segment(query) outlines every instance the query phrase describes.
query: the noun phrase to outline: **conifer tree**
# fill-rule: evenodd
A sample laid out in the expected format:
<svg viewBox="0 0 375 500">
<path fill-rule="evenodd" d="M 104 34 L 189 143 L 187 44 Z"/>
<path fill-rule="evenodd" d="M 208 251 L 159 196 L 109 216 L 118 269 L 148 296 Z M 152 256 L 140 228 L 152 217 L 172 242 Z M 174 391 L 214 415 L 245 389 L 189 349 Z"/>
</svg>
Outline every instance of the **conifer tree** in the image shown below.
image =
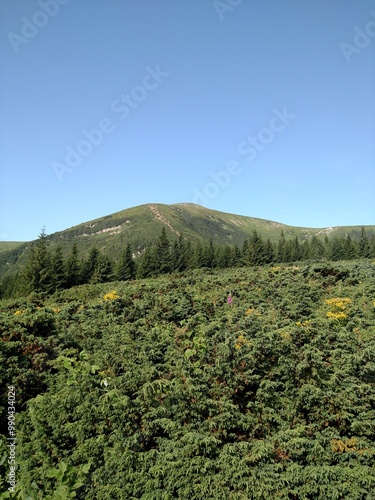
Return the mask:
<svg viewBox="0 0 375 500">
<path fill-rule="evenodd" d="M 94 247 L 95 248 L 92 248 L 86 260 L 84 260 L 82 267 L 82 283 L 88 283 L 90 282 L 99 263 L 100 253 L 98 249 Z"/>
<path fill-rule="evenodd" d="M 249 259 L 251 265 L 260 265 L 265 263 L 265 259 L 264 244 L 262 239 L 257 230 L 253 230 L 249 243 Z"/>
<path fill-rule="evenodd" d="M 156 243 L 155 248 L 155 260 L 157 273 L 160 274 L 168 273 L 172 271 L 171 258 L 170 243 L 166 233 L 165 227 L 163 226 L 160 236 Z"/>
<path fill-rule="evenodd" d="M 66 287 L 69 288 L 80 284 L 81 277 L 80 276 L 80 267 L 78 257 L 78 253 L 77 244 L 74 242 L 71 253 L 66 262 L 65 267 L 65 279 Z"/>
<path fill-rule="evenodd" d="M 192 267 L 195 268 L 200 268 L 207 267 L 207 262 L 205 249 L 203 247 L 200 241 L 199 240 L 194 250 L 194 254 L 192 262 Z"/>
<path fill-rule="evenodd" d="M 297 236 L 295 236 L 292 241 L 290 245 L 291 250 L 290 251 L 290 260 L 293 261 L 298 261 L 302 259 L 302 250 Z"/>
<path fill-rule="evenodd" d="M 177 242 L 176 239 L 173 244 L 171 255 L 172 265 L 172 269 L 179 272 L 184 271 L 188 266 L 188 259 L 186 247 L 185 243 L 181 234 Z"/>
<path fill-rule="evenodd" d="M 27 265 L 26 272 L 27 288 L 32 291 L 41 292 L 47 292 L 51 291 L 53 285 L 52 278 L 50 257 L 47 246 L 47 237 L 44 226 L 38 237 L 38 239 L 35 245 L 31 248 L 28 266 Z"/>
<path fill-rule="evenodd" d="M 55 250 L 54 254 L 52 258 L 52 281 L 54 290 L 59 290 L 64 288 L 66 284 L 65 279 L 65 268 L 62 249 L 59 245 Z"/>
<path fill-rule="evenodd" d="M 274 247 L 272 243 L 269 238 L 268 238 L 265 244 L 264 249 L 264 262 L 267 264 L 274 262 L 275 258 L 275 252 Z"/>
<path fill-rule="evenodd" d="M 145 249 L 140 258 L 136 273 L 137 278 L 147 278 L 155 276 L 157 272 L 155 260 L 155 250 L 153 246 L 149 245 Z"/>
<path fill-rule="evenodd" d="M 238 245 L 236 244 L 235 244 L 231 252 L 232 255 L 231 256 L 232 267 L 237 267 L 242 266 L 242 256 L 241 251 Z"/>
<path fill-rule="evenodd" d="M 136 271 L 136 265 L 133 258 L 132 254 L 132 250 L 130 244 L 128 243 L 122 255 L 119 265 L 117 273 L 117 279 L 121 281 L 126 281 L 135 279 Z"/>
<path fill-rule="evenodd" d="M 370 258 L 371 254 L 370 248 L 366 232 L 364 227 L 362 225 L 361 230 L 361 235 L 359 243 L 359 257 L 364 258 Z"/>
<path fill-rule="evenodd" d="M 345 258 L 349 260 L 354 259 L 357 257 L 357 250 L 355 242 L 353 240 L 350 235 L 347 235 L 343 243 L 343 251 Z"/>
<path fill-rule="evenodd" d="M 97 263 L 94 269 L 93 274 L 90 279 L 90 283 L 106 283 L 114 280 L 113 265 L 111 259 L 105 255 L 100 255 Z"/>
<path fill-rule="evenodd" d="M 245 239 L 242 246 L 242 265 L 246 266 L 250 265 L 249 245 L 249 241 L 246 239 Z"/>
<path fill-rule="evenodd" d="M 210 268 L 214 268 L 216 266 L 215 249 L 213 244 L 212 237 L 209 242 L 209 244 L 206 248 L 204 253 L 205 253 L 206 266 Z"/>
</svg>

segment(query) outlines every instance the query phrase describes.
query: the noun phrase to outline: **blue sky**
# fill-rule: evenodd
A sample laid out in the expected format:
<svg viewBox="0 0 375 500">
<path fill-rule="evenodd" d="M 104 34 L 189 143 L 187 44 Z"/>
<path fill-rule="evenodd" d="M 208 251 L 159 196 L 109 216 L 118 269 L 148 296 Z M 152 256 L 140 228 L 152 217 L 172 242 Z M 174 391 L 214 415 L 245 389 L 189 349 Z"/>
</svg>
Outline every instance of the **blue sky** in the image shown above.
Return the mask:
<svg viewBox="0 0 375 500">
<path fill-rule="evenodd" d="M 48 234 L 130 207 L 151 202 L 165 203 L 196 202 L 217 210 L 274 220 L 292 225 L 314 227 L 375 224 L 374 196 L 375 172 L 375 0 L 134 0 L 1 0 L 0 15 L 0 240 L 34 240 L 44 225 Z"/>
</svg>

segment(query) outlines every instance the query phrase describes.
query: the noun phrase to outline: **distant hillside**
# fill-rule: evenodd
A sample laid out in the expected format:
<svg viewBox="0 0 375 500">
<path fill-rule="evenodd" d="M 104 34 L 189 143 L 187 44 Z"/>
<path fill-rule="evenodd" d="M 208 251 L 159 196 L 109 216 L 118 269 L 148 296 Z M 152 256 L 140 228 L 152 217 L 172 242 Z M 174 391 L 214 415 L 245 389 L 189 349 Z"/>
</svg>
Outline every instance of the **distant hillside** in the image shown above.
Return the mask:
<svg viewBox="0 0 375 500">
<path fill-rule="evenodd" d="M 11 250 L 17 248 L 23 244 L 23 242 L 12 242 L 0 241 L 0 253 Z"/>
<path fill-rule="evenodd" d="M 131 208 L 90 221 L 75 226 L 48 236 L 51 246 L 60 245 L 66 256 L 76 241 L 80 257 L 84 256 L 95 246 L 114 258 L 119 257 L 126 243 L 130 243 L 135 252 L 141 252 L 147 244 L 155 241 L 160 234 L 162 227 L 165 227 L 170 240 L 177 239 L 180 234 L 187 240 L 194 242 L 213 240 L 217 245 L 232 244 L 241 245 L 251 234 L 254 229 L 265 239 L 277 242 L 283 230 L 286 240 L 296 237 L 302 241 L 315 235 L 322 238 L 326 235 L 330 237 L 341 236 L 348 234 L 357 239 L 360 234 L 360 226 L 333 227 L 316 229 L 290 226 L 278 222 L 212 210 L 195 204 L 185 203 L 170 205 L 151 203 Z M 7 274 L 26 262 L 30 243 L 3 242 L 0 246 L 0 275 Z M 375 235 L 375 226 L 365 226 L 368 237 Z"/>
</svg>

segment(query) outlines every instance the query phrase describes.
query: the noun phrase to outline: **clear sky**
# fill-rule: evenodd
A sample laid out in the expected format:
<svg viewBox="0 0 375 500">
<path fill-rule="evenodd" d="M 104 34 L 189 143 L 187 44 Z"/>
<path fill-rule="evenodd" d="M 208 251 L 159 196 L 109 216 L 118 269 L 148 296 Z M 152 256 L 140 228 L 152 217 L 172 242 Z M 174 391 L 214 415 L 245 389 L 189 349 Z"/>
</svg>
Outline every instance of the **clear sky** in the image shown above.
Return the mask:
<svg viewBox="0 0 375 500">
<path fill-rule="evenodd" d="M 217 210 L 279 221 L 291 225 L 314 227 L 375 224 L 375 0 L 0 0 L 0 240 L 34 240 L 44 225 L 48 234 L 124 209 L 149 202 L 166 203 L 195 202 Z"/>
</svg>

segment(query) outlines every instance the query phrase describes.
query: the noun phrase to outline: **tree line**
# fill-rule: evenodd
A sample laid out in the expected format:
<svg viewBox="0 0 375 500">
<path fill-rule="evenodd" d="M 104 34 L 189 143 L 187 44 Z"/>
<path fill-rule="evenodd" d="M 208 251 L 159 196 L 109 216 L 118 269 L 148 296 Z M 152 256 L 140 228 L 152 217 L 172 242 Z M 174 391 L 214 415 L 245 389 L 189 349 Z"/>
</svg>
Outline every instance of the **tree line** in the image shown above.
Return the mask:
<svg viewBox="0 0 375 500">
<path fill-rule="evenodd" d="M 199 242 L 194 245 L 180 236 L 178 240 L 170 241 L 163 226 L 160 236 L 154 243 L 149 245 L 135 258 L 131 244 L 126 245 L 120 258 L 116 260 L 93 247 L 85 258 L 80 258 L 75 242 L 68 257 L 64 258 L 62 248 L 58 245 L 53 251 L 48 248 L 48 240 L 44 228 L 40 233 L 35 245 L 31 248 L 27 265 L 16 275 L 7 277 L 0 285 L 0 297 L 4 298 L 36 292 L 50 293 L 82 284 L 111 282 L 116 280 L 123 281 L 154 277 L 164 274 L 199 268 L 224 268 L 294 262 L 308 260 L 324 259 L 336 261 L 363 258 L 375 258 L 375 237 L 368 238 L 363 226 L 358 241 L 349 235 L 330 239 L 326 236 L 323 240 L 315 236 L 301 242 L 297 237 L 286 239 L 283 232 L 276 243 L 264 238 L 254 229 L 249 239 L 245 240 L 241 247 L 237 245 L 215 245 L 212 240 L 205 244 Z"/>
</svg>

